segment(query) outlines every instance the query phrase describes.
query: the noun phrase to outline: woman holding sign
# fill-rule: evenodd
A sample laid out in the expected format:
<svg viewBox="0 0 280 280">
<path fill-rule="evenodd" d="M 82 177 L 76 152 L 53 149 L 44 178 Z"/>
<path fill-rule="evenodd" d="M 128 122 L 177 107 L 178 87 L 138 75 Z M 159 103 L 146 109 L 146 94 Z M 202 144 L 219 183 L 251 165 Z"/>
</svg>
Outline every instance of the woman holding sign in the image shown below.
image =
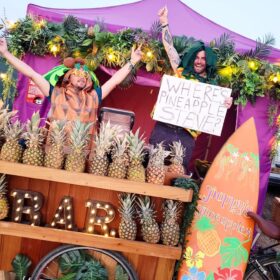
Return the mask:
<svg viewBox="0 0 280 280">
<path fill-rule="evenodd" d="M 158 14 L 162 29 L 162 40 L 170 62 L 176 76 L 182 78 L 199 81 L 200 82 L 215 85 L 217 84 L 215 77 L 216 75 L 216 63 L 217 59 L 216 55 L 211 48 L 205 46 L 203 42 L 198 41 L 181 59 L 173 45 L 173 41 L 168 26 L 168 11 L 167 7 L 163 7 Z M 191 129 L 187 129 L 173 125 L 161 122 L 157 122 L 152 132 L 149 143 L 154 145 L 163 141 L 167 148 L 174 141 L 180 141 L 186 150 L 183 164 L 186 169 L 190 160 L 195 144 L 195 139 L 199 136 L 200 132 Z M 230 97 L 225 99 L 225 106 L 227 109 L 231 107 L 232 103 L 232 98 Z"/>
</svg>

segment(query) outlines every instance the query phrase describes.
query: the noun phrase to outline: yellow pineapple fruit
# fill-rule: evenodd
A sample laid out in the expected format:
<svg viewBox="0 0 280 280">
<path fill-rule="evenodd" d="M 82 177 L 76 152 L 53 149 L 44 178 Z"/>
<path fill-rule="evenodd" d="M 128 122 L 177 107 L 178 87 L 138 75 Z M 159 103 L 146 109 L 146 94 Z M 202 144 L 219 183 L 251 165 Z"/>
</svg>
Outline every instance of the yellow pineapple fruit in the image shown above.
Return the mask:
<svg viewBox="0 0 280 280">
<path fill-rule="evenodd" d="M 23 149 L 19 142 L 21 136 L 23 131 L 23 127 L 21 123 L 17 120 L 16 122 L 12 123 L 8 123 L 4 128 L 4 130 L 6 141 L 2 147 L 1 152 L 0 159 L 3 160 L 13 162 L 20 162 L 22 157 Z"/>
<path fill-rule="evenodd" d="M 100 128 L 99 133 L 95 136 L 93 153 L 91 158 L 89 161 L 88 172 L 96 175 L 105 176 L 107 175 L 108 168 L 109 164 L 108 155 L 111 149 L 114 137 L 116 137 L 119 128 L 115 126 L 111 126 L 109 122 L 102 122 L 100 126 Z"/>
<path fill-rule="evenodd" d="M 165 200 L 164 207 L 163 218 L 164 218 L 163 222 L 161 226 L 161 237 L 162 243 L 166 245 L 175 246 L 178 244 L 180 235 L 180 230 L 178 222 L 177 223 L 178 216 L 180 209 L 180 202 L 179 202 L 172 200 Z"/>
<path fill-rule="evenodd" d="M 7 187 L 6 177 L 4 173 L 0 178 L 0 221 L 8 216 L 9 207 L 8 202 L 6 197 Z"/>
<path fill-rule="evenodd" d="M 119 228 L 118 233 L 119 231 L 119 237 L 125 239 L 130 240 L 134 240 L 136 239 L 137 229 L 136 223 L 134 219 L 135 219 L 135 207 L 134 209 L 135 196 L 134 194 L 124 193 L 119 195 L 119 200 L 120 206 L 119 211 L 121 218 L 121 220 L 119 224 Z"/>
<path fill-rule="evenodd" d="M 4 129 L 8 123 L 10 123 L 11 118 L 15 116 L 17 112 L 18 111 L 9 111 L 8 107 L 1 107 L 0 110 L 0 150 L 5 141 L 5 134 Z"/>
<path fill-rule="evenodd" d="M 92 125 L 92 123 L 84 123 L 79 120 L 77 120 L 72 122 L 72 123 L 69 142 L 70 146 L 70 152 L 66 157 L 65 166 L 65 170 L 75 172 L 84 172 L 85 170 L 86 158 L 86 149 L 88 146 L 89 139 L 90 137 L 89 130 Z"/>
<path fill-rule="evenodd" d="M 140 130 L 138 129 L 134 135 L 131 131 L 130 133 L 127 139 L 128 139 L 129 145 L 129 158 L 130 162 L 129 162 L 127 178 L 129 180 L 140 182 L 145 182 L 146 177 L 145 173 L 145 169 L 143 165 L 143 162 L 145 154 L 144 150 L 145 146 L 145 141 L 144 143 L 143 135 L 139 136 Z"/>
<path fill-rule="evenodd" d="M 44 166 L 47 167 L 51 168 L 62 169 L 63 168 L 64 160 L 64 147 L 66 139 L 66 130 L 65 121 L 59 120 L 50 122 L 49 145 L 48 150 L 46 153 L 44 161 Z"/>
<path fill-rule="evenodd" d="M 150 157 L 147 169 L 146 170 L 147 178 L 147 182 L 157 184 L 162 184 L 164 183 L 165 175 L 165 171 L 164 160 L 170 153 L 171 152 L 165 150 L 163 146 L 163 143 L 159 143 L 154 147 L 151 148 Z"/>
<path fill-rule="evenodd" d="M 221 244 L 221 240 L 217 232 L 214 228 L 214 226 L 211 222 L 209 218 L 208 218 L 204 216 L 197 220 L 196 224 L 197 232 L 197 244 L 200 250 L 206 255 L 210 257 L 214 256 L 219 252 Z"/>
<path fill-rule="evenodd" d="M 160 239 L 160 232 L 158 224 L 155 219 L 155 212 L 153 209 L 154 205 L 151 202 L 150 197 L 146 196 L 143 198 L 138 197 L 138 203 L 139 209 L 138 214 L 140 219 L 141 229 L 141 233 L 144 241 L 151 243 L 158 243 Z"/>
<path fill-rule="evenodd" d="M 170 162 L 171 160 L 171 165 L 168 166 L 168 172 L 173 173 L 179 174 L 180 175 L 184 175 L 185 173 L 184 167 L 183 164 L 183 158 L 185 153 L 185 149 L 182 145 L 180 141 L 174 141 L 173 140 L 172 145 L 170 145 L 171 154 L 170 155 L 171 157 Z"/>
<path fill-rule="evenodd" d="M 108 172 L 108 176 L 121 179 L 125 179 L 127 174 L 128 159 L 126 154 L 127 148 L 127 144 L 128 144 L 126 136 L 122 137 L 124 138 L 116 137 L 115 140 L 112 150 L 112 163 L 109 164 Z"/>
<path fill-rule="evenodd" d="M 24 151 L 22 160 L 24 164 L 39 166 L 43 166 L 44 160 L 44 152 L 42 147 L 45 137 L 44 128 L 40 127 L 40 123 L 41 119 L 40 120 L 39 112 L 37 112 L 32 115 L 31 119 L 27 121 L 26 126 L 26 132 L 23 133 L 23 136 L 26 141 L 26 146 L 28 147 Z"/>
</svg>

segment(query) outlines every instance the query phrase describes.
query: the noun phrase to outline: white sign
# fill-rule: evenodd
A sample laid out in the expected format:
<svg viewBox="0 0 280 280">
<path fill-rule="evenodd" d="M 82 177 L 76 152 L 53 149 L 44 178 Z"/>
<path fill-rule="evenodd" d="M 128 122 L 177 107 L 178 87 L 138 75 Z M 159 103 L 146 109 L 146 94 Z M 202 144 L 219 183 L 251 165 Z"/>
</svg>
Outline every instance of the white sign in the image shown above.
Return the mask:
<svg viewBox="0 0 280 280">
<path fill-rule="evenodd" d="M 153 118 L 155 120 L 181 127 L 188 128 L 214 135 L 220 136 L 222 129 L 227 109 L 224 104 L 225 99 L 231 95 L 231 89 L 198 82 L 179 78 L 171 76 L 164 75 L 162 80 Z"/>
</svg>

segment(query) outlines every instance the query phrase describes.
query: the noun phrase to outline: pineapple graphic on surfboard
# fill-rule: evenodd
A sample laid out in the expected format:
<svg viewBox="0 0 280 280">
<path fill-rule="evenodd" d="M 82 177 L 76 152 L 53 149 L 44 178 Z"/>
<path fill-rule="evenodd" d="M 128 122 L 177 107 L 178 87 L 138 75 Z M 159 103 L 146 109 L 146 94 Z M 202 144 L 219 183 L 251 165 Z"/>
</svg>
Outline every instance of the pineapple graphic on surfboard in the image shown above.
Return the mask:
<svg viewBox="0 0 280 280">
<path fill-rule="evenodd" d="M 259 186 L 259 161 L 257 136 L 253 118 L 251 118 L 238 129 L 226 142 L 216 157 L 209 170 L 202 184 L 200 192 L 200 200 L 198 203 L 198 212 L 196 212 L 190 231 L 190 235 L 186 235 L 186 247 L 184 252 L 184 258 L 178 274 L 178 280 L 191 280 L 195 279 L 204 280 L 229 279 L 242 280 L 245 271 L 253 237 L 254 223 L 246 214 L 249 211 L 256 211 L 257 207 Z"/>
</svg>

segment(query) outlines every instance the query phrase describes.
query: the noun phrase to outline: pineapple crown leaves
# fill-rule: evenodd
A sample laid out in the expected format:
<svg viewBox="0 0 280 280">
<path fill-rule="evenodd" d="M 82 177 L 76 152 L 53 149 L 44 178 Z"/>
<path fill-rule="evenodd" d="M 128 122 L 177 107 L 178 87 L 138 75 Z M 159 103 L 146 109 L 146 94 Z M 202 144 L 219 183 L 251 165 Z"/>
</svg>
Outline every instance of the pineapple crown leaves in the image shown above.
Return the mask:
<svg viewBox="0 0 280 280">
<path fill-rule="evenodd" d="M 125 193 L 121 193 L 123 194 L 119 194 L 119 201 L 120 205 L 119 212 L 123 219 L 124 218 L 126 220 L 130 220 L 134 218 L 135 213 L 135 209 L 134 205 L 136 197 L 135 194 Z"/>
<path fill-rule="evenodd" d="M 142 198 L 140 197 L 138 197 L 138 199 L 137 203 L 139 210 L 138 208 L 137 213 L 140 219 L 140 223 L 142 224 L 148 222 L 146 223 L 150 223 L 155 220 L 155 216 L 156 212 L 153 208 L 154 208 L 154 204 L 151 201 L 150 197 L 146 196 Z"/>
<path fill-rule="evenodd" d="M 95 141 L 94 139 L 95 145 L 95 154 L 98 156 L 103 158 L 107 153 L 109 153 L 112 147 L 113 141 L 117 134 L 122 130 L 120 126 L 116 125 L 112 125 L 111 126 L 110 121 L 106 122 L 103 121 L 100 126 L 99 132 L 95 137 Z"/>
<path fill-rule="evenodd" d="M 174 219 L 174 223 L 176 221 L 179 214 L 180 210 L 181 203 L 177 201 L 171 200 L 165 200 L 163 209 L 164 207 L 163 217 L 168 220 L 170 219 Z"/>
<path fill-rule="evenodd" d="M 124 137 L 120 137 L 118 136 L 114 137 L 114 140 L 112 150 L 112 157 L 113 161 L 115 159 L 122 158 L 124 157 L 128 147 L 128 142 L 126 134 Z"/>
<path fill-rule="evenodd" d="M 136 159 L 137 160 L 142 162 L 144 158 L 145 154 L 144 150 L 145 146 L 145 141 L 144 134 L 140 135 L 140 129 L 138 128 L 134 135 L 133 132 L 130 132 L 127 138 L 129 143 L 129 151 L 130 159 L 131 161 Z"/>
<path fill-rule="evenodd" d="M 23 133 L 23 137 L 26 141 L 27 146 L 29 147 L 33 145 L 42 145 L 43 142 L 45 137 L 44 132 L 44 128 L 40 127 L 40 123 L 41 119 L 38 111 L 32 115 L 31 119 L 27 121 L 25 128 L 26 131 Z"/>
<path fill-rule="evenodd" d="M 196 224 L 196 228 L 200 231 L 203 232 L 214 229 L 214 225 L 212 224 L 210 219 L 204 216 L 202 217 L 198 220 L 197 220 Z"/>
<path fill-rule="evenodd" d="M 17 111 L 9 111 L 8 107 L 2 107 L 0 110 L 0 131 L 3 131 L 5 127 L 17 113 Z"/>
<path fill-rule="evenodd" d="M 6 194 L 7 192 L 7 186 L 6 175 L 4 174 L 2 174 L 0 178 L 0 197 Z"/>
<path fill-rule="evenodd" d="M 183 162 L 183 158 L 185 154 L 186 148 L 184 148 L 181 142 L 182 141 L 174 141 L 173 140 L 172 145 L 168 145 L 170 146 L 171 154 L 170 153 L 171 157 L 170 161 L 173 163 L 180 164 L 184 163 Z"/>
<path fill-rule="evenodd" d="M 156 144 L 156 146 L 152 146 L 150 150 L 150 156 L 149 165 L 153 165 L 160 166 L 164 165 L 164 159 L 168 156 L 169 156 L 171 152 L 164 149 L 163 142 L 160 143 Z"/>
<path fill-rule="evenodd" d="M 92 125 L 92 123 L 84 123 L 79 120 L 76 120 L 72 122 L 72 130 L 70 136 L 70 144 L 72 149 L 76 149 L 83 150 L 87 146 L 89 139 L 90 135 L 89 134 L 89 130 Z"/>
<path fill-rule="evenodd" d="M 50 126 L 50 144 L 53 145 L 59 145 L 63 146 L 66 140 L 67 133 L 66 128 L 66 122 L 63 120 L 55 120 L 50 123 L 48 123 Z"/>
<path fill-rule="evenodd" d="M 7 140 L 16 140 L 20 139 L 21 136 L 23 132 L 24 128 L 22 124 L 17 120 L 13 123 L 7 123 L 7 124 L 4 128 L 4 130 L 5 136 Z"/>
</svg>

